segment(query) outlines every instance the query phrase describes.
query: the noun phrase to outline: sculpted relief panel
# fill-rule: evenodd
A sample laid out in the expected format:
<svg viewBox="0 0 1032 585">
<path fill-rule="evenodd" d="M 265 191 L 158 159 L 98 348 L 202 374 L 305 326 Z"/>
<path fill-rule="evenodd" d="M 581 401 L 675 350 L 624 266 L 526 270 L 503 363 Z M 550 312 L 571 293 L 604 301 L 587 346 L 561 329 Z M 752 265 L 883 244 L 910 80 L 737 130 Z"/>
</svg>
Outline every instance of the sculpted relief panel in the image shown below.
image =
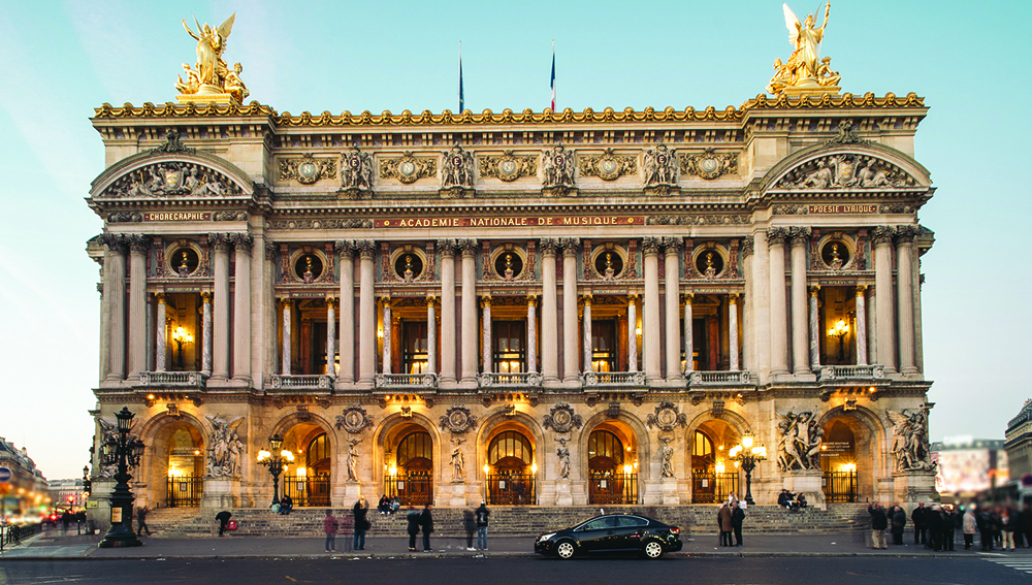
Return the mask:
<svg viewBox="0 0 1032 585">
<path fill-rule="evenodd" d="M 195 163 L 176 161 L 166 161 L 145 166 L 126 173 L 101 192 L 99 198 L 168 197 L 172 196 L 193 197 L 221 197 L 238 196 L 243 193 L 241 188 L 226 176 L 211 168 Z"/>
<path fill-rule="evenodd" d="M 822 157 L 809 161 L 792 170 L 779 180 L 774 188 L 790 190 L 815 189 L 903 188 L 916 186 L 915 179 L 898 167 L 886 161 L 868 155 L 850 154 L 836 154 Z"/>
</svg>

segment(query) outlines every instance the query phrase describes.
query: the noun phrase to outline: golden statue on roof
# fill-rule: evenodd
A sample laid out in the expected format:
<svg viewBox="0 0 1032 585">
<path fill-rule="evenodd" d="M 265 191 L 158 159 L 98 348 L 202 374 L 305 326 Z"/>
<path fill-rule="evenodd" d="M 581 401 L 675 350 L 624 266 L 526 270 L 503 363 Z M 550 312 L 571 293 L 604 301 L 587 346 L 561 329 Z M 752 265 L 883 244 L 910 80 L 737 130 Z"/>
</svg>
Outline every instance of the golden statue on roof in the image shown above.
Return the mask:
<svg viewBox="0 0 1032 585">
<path fill-rule="evenodd" d="M 222 57 L 235 19 L 235 12 L 221 26 L 214 28 L 207 23 L 201 26 L 194 17 L 197 32 L 193 31 L 183 19 L 183 25 L 188 34 L 198 42 L 196 50 L 197 61 L 194 67 L 184 63 L 182 66 L 187 77 L 184 82 L 181 74 L 175 86 L 180 92 L 178 99 L 182 102 L 241 102 L 250 94 L 240 77 L 242 66 L 238 62 L 231 70 Z"/>
<path fill-rule="evenodd" d="M 787 4 L 783 4 L 785 22 L 789 32 L 789 40 L 794 49 L 787 62 L 783 62 L 779 57 L 774 63 L 775 73 L 766 89 L 770 94 L 809 95 L 838 94 L 840 89 L 838 85 L 841 76 L 830 68 L 831 57 L 820 58 L 820 46 L 823 40 L 830 13 L 830 1 L 826 3 L 823 24 L 817 28 L 815 14 L 808 15 L 802 24 Z"/>
</svg>

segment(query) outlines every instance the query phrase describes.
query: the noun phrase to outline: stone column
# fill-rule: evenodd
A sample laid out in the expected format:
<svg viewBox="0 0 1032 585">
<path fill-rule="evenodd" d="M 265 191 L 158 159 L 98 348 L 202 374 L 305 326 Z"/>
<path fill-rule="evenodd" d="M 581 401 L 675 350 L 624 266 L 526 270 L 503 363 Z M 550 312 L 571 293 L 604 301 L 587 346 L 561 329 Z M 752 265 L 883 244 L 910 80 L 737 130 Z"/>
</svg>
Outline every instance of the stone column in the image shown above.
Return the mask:
<svg viewBox="0 0 1032 585">
<path fill-rule="evenodd" d="M 537 366 L 537 295 L 528 295 L 527 300 L 528 305 L 527 314 L 527 340 L 526 344 L 527 356 L 527 372 L 537 372 Z"/>
<path fill-rule="evenodd" d="M 376 359 L 376 308 L 374 274 L 374 265 L 375 243 L 371 240 L 363 240 L 358 243 L 360 253 L 359 316 L 359 378 L 358 383 L 371 388 L 374 382 Z"/>
<path fill-rule="evenodd" d="M 874 362 L 883 366 L 886 373 L 895 373 L 896 368 L 895 353 L 895 332 L 894 323 L 893 280 L 891 260 L 892 252 L 892 240 L 895 230 L 887 226 L 879 226 L 873 229 L 875 248 L 875 288 L 877 317 L 876 321 L 877 331 L 877 354 Z"/>
<path fill-rule="evenodd" d="M 213 323 L 212 306 L 212 293 L 208 292 L 201 292 L 202 304 L 202 374 L 205 376 L 210 376 L 212 372 L 213 350 L 213 341 L 212 336 Z"/>
<path fill-rule="evenodd" d="M 462 312 L 461 349 L 462 353 L 461 370 L 461 383 L 476 385 L 478 360 L 477 356 L 478 342 L 476 282 L 476 253 L 477 241 L 473 239 L 462 240 Z"/>
<path fill-rule="evenodd" d="M 680 307 L 679 282 L 679 252 L 684 242 L 678 237 L 664 238 L 665 252 L 665 291 L 666 325 L 665 329 L 666 337 L 666 379 L 668 383 L 679 383 L 682 379 L 680 354 L 682 346 L 680 338 L 681 330 L 679 326 Z"/>
<path fill-rule="evenodd" d="M 897 298 L 898 308 L 897 312 L 899 337 L 900 372 L 904 375 L 912 375 L 918 372 L 915 365 L 914 328 L 914 306 L 912 256 L 913 242 L 919 227 L 912 225 L 905 225 L 897 227 L 897 279 L 898 293 Z"/>
<path fill-rule="evenodd" d="M 745 280 L 745 296 L 742 305 L 742 370 L 755 371 L 757 367 L 756 360 L 756 353 L 754 343 L 754 324 L 753 311 L 754 299 L 752 298 L 750 286 L 754 279 L 753 275 L 754 255 L 754 241 L 752 237 L 745 237 L 740 248 L 740 254 L 742 273 Z"/>
<path fill-rule="evenodd" d="M 428 355 L 427 372 L 432 374 L 437 372 L 437 329 L 436 306 L 436 296 L 430 295 L 426 297 L 427 309 L 427 335 Z"/>
<path fill-rule="evenodd" d="M 810 366 L 812 371 L 818 371 L 820 367 L 820 347 L 819 343 L 821 330 L 819 315 L 819 285 L 814 285 L 809 287 L 810 294 L 809 299 L 809 340 Z"/>
<path fill-rule="evenodd" d="M 661 369 L 660 342 L 659 295 L 658 259 L 660 240 L 654 237 L 645 237 L 643 243 L 644 263 L 645 297 L 643 301 L 643 339 L 644 367 L 647 380 L 650 384 L 662 379 Z"/>
<path fill-rule="evenodd" d="M 918 373 L 924 373 L 923 344 L 923 318 L 921 290 L 922 286 L 921 263 L 921 254 L 917 236 L 920 236 L 920 227 L 916 226 L 918 231 L 913 241 L 911 255 L 912 272 L 913 306 L 914 336 L 915 364 Z"/>
<path fill-rule="evenodd" d="M 146 287 L 147 275 L 146 266 L 147 254 L 150 248 L 150 238 L 133 234 L 128 237 L 130 249 L 129 336 L 129 380 L 139 380 L 141 372 L 146 371 L 147 367 L 146 359 L 148 346 L 146 317 L 147 311 Z"/>
<path fill-rule="evenodd" d="M 575 238 L 565 238 L 562 243 L 563 247 L 563 265 L 564 269 L 563 296 L 564 318 L 563 350 L 564 358 L 563 379 L 564 383 L 575 383 L 579 380 L 578 355 L 578 343 L 577 276 L 577 254 L 580 242 Z"/>
<path fill-rule="evenodd" d="M 249 386 L 251 379 L 250 370 L 251 358 L 251 254 L 254 239 L 248 234 L 234 234 L 233 241 L 235 248 L 234 333 L 233 358 L 233 380 Z M 333 269 L 326 266 L 327 271 Z"/>
<path fill-rule="evenodd" d="M 483 372 L 493 372 L 492 337 L 491 295 L 485 295 L 481 297 L 482 319 L 481 327 L 482 331 L 482 356 Z"/>
<path fill-rule="evenodd" d="M 214 248 L 213 343 L 213 367 L 211 380 L 216 381 L 226 381 L 229 376 L 229 261 L 228 251 L 230 243 L 229 234 L 215 233 L 209 235 L 209 241 Z"/>
<path fill-rule="evenodd" d="M 156 319 L 155 370 L 163 373 L 166 369 L 166 362 L 167 350 L 166 346 L 167 338 L 167 324 L 165 296 L 164 293 L 154 293 L 154 302 L 156 303 L 157 313 Z"/>
<path fill-rule="evenodd" d="M 787 310 L 785 288 L 785 241 L 788 229 L 780 227 L 772 227 L 767 230 L 767 237 L 770 247 L 769 273 L 770 292 L 771 359 L 772 375 L 776 376 L 788 374 L 788 347 L 787 324 Z"/>
<path fill-rule="evenodd" d="M 738 315 L 738 294 L 732 293 L 727 296 L 728 304 L 728 312 L 729 322 L 728 326 L 729 332 L 728 336 L 729 342 L 729 371 L 741 371 L 739 352 Z"/>
<path fill-rule="evenodd" d="M 683 333 L 684 337 L 683 344 L 685 360 L 684 371 L 685 376 L 689 376 L 694 369 L 693 356 L 694 350 L 693 327 L 693 304 L 694 296 L 691 292 L 683 295 L 684 308 L 683 329 Z"/>
<path fill-rule="evenodd" d="M 869 364 L 877 363 L 877 330 L 877 315 L 876 296 L 873 288 L 868 287 L 866 295 L 867 331 L 867 355 Z"/>
<path fill-rule="evenodd" d="M 542 334 L 542 372 L 544 382 L 558 382 L 558 322 L 557 299 L 556 264 L 556 255 L 558 244 L 556 239 L 542 239 L 540 243 L 542 252 L 542 318 L 541 322 Z"/>
<path fill-rule="evenodd" d="M 855 339 L 856 347 L 857 365 L 868 365 L 867 346 L 867 330 L 865 300 L 866 285 L 861 285 L 856 287 L 855 292 Z"/>
<path fill-rule="evenodd" d="M 766 231 L 761 230 L 754 233 L 754 256 L 752 262 L 753 277 L 750 287 L 752 302 L 750 311 L 753 323 L 754 345 L 756 353 L 756 363 L 760 384 L 766 384 L 769 380 L 771 369 L 771 325 L 770 282 L 770 256 Z"/>
<path fill-rule="evenodd" d="M 792 314 L 792 347 L 793 373 L 797 376 L 810 375 L 808 349 L 807 295 L 806 286 L 807 281 L 806 248 L 812 230 L 808 227 L 791 227 L 790 231 L 791 241 L 791 292 Z"/>
<path fill-rule="evenodd" d="M 354 257 L 355 245 L 353 241 L 343 240 L 336 242 L 335 246 L 340 258 L 340 291 L 339 340 L 340 362 L 336 383 L 338 388 L 354 384 Z"/>
<path fill-rule="evenodd" d="M 592 301 L 592 295 L 588 294 L 582 296 L 583 303 L 582 326 L 582 342 L 581 340 L 583 355 L 582 360 L 583 364 L 582 369 L 586 372 L 595 371 L 593 364 L 592 313 L 591 315 Z"/>
<path fill-rule="evenodd" d="M 633 293 L 629 295 L 629 301 L 627 307 L 628 320 L 627 335 L 628 367 L 630 372 L 637 372 L 637 358 L 638 354 L 637 341 L 637 303 L 638 295 Z"/>
<path fill-rule="evenodd" d="M 382 373 L 387 374 L 395 373 L 392 370 L 392 310 L 390 297 L 384 296 L 380 300 L 383 306 L 382 311 L 382 326 L 383 330 L 382 343 Z"/>
<path fill-rule="evenodd" d="M 119 235 L 105 234 L 104 239 L 108 247 L 108 257 L 106 261 L 108 268 L 108 280 L 105 284 L 105 293 L 109 298 L 110 316 L 109 359 L 106 380 L 110 382 L 117 382 L 124 379 L 125 365 L 125 274 L 126 270 L 125 257 L 127 247 L 124 237 Z"/>
<path fill-rule="evenodd" d="M 451 240 L 439 240 L 436 245 L 441 257 L 441 375 L 440 379 L 442 383 L 454 383 L 456 379 L 456 325 L 454 246 Z"/>
<path fill-rule="evenodd" d="M 337 301 L 334 297 L 330 296 L 326 298 L 327 310 L 327 335 L 326 346 L 327 350 L 326 363 L 326 373 L 330 376 L 336 376 L 336 325 L 337 321 L 335 307 Z"/>
<path fill-rule="evenodd" d="M 292 302 L 290 298 L 281 299 L 282 311 L 282 345 L 281 354 L 282 358 L 281 375 L 291 375 L 291 310 Z"/>
</svg>

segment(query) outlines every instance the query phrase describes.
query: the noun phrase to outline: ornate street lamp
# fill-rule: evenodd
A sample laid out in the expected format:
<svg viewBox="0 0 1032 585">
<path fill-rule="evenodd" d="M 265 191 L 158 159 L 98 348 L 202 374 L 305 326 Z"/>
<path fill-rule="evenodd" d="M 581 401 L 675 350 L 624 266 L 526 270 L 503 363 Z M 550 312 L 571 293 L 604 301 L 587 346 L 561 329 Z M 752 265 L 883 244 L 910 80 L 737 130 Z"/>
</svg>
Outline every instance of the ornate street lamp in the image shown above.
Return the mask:
<svg viewBox="0 0 1032 585">
<path fill-rule="evenodd" d="M 845 354 L 844 337 L 848 334 L 850 327 L 846 321 L 840 319 L 835 324 L 833 328 L 829 329 L 828 334 L 830 336 L 837 336 L 839 340 L 839 363 L 845 362 Z"/>
<path fill-rule="evenodd" d="M 746 431 L 741 443 L 732 448 L 728 454 L 729 458 L 735 461 L 746 473 L 746 479 L 747 491 L 745 499 L 749 505 L 755 505 L 751 493 L 751 473 L 755 468 L 758 461 L 765 460 L 767 455 L 765 446 L 754 446 L 754 440 L 751 432 Z"/>
<path fill-rule="evenodd" d="M 183 355 L 183 345 L 184 343 L 188 344 L 193 342 L 194 338 L 187 330 L 182 327 L 177 327 L 174 331 L 172 336 L 177 345 L 177 365 L 181 370 L 184 366 Z"/>
<path fill-rule="evenodd" d="M 274 492 L 272 504 L 279 504 L 278 487 L 278 477 L 294 460 L 294 456 L 291 451 L 282 449 L 283 440 L 275 433 L 270 439 L 270 451 L 260 450 L 257 459 L 257 463 L 266 466 L 273 478 Z"/>
<path fill-rule="evenodd" d="M 110 498 L 111 518 L 111 527 L 99 545 L 100 548 L 131 547 L 142 545 L 132 530 L 133 504 L 134 498 L 127 481 L 133 478 L 129 473 L 129 469 L 136 467 L 139 463 L 144 451 L 144 444 L 139 439 L 129 436 L 133 415 L 126 406 L 116 414 L 118 437 L 102 444 L 102 460 L 106 465 L 117 464 L 117 472 L 114 477 L 117 483 Z"/>
</svg>

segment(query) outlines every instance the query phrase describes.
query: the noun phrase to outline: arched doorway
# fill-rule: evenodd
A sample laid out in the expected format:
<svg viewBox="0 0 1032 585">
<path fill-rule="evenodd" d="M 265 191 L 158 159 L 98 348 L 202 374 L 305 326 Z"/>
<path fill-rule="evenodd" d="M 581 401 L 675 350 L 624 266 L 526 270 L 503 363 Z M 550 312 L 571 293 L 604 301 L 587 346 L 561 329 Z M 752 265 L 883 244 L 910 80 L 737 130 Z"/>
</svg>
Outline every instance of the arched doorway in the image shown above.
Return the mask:
<svg viewBox="0 0 1032 585">
<path fill-rule="evenodd" d="M 737 431 L 728 423 L 719 419 L 714 419 L 703 422 L 692 433 L 690 439 L 690 465 L 692 481 L 692 503 L 710 503 L 722 501 L 731 493 L 739 494 L 739 473 L 736 462 L 732 464 L 727 461 L 727 451 L 738 443 L 740 437 Z"/>
<path fill-rule="evenodd" d="M 873 474 L 874 470 L 871 443 L 872 434 L 866 424 L 853 415 L 843 415 L 831 419 L 825 423 L 820 457 L 823 476 L 823 492 L 828 503 L 845 503 L 862 501 L 866 497 L 873 497 Z"/>
<path fill-rule="evenodd" d="M 328 436 L 321 426 L 308 422 L 302 422 L 290 428 L 284 436 L 283 449 L 291 451 L 295 455 L 294 464 L 288 467 L 283 476 L 283 494 L 290 496 L 296 507 L 330 506 L 330 480 L 332 455 Z"/>
<path fill-rule="evenodd" d="M 485 469 L 487 481 L 486 496 L 490 505 L 530 505 L 536 502 L 535 478 L 537 467 L 535 462 L 533 442 L 522 430 L 514 425 L 501 425 L 489 442 Z"/>
<path fill-rule="evenodd" d="M 393 463 L 390 459 L 390 452 L 386 452 L 388 471 L 385 481 L 385 493 L 390 497 L 397 496 L 402 505 L 424 505 L 433 501 L 433 441 L 431 435 L 422 427 L 412 424 L 400 432 Z"/>
<path fill-rule="evenodd" d="M 199 431 L 191 425 L 184 423 L 178 423 L 168 427 L 161 433 L 165 438 L 159 442 L 164 444 L 165 467 L 167 476 L 165 507 L 199 507 L 203 491 L 204 461 L 205 463 L 203 440 Z"/>
<path fill-rule="evenodd" d="M 613 421 L 607 421 L 594 429 L 588 437 L 587 454 L 590 504 L 636 504 L 638 500 L 638 469 L 637 452 L 634 446 L 634 435 L 625 424 Z"/>
</svg>

